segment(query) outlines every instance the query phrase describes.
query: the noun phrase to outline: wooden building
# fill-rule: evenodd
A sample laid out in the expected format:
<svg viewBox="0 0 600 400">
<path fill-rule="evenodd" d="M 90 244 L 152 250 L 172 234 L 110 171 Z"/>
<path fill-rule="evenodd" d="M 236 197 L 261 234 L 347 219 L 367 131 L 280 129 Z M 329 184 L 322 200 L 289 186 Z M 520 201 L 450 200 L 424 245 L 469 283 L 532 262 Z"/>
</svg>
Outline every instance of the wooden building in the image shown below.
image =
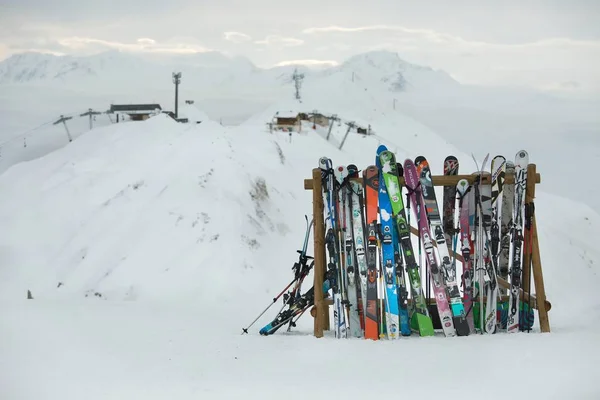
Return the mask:
<svg viewBox="0 0 600 400">
<path fill-rule="evenodd" d="M 277 112 L 274 117 L 275 129 L 283 130 L 288 131 L 299 130 L 300 120 L 300 113 L 292 111 L 285 111 L 281 112 Z"/>
<path fill-rule="evenodd" d="M 119 115 L 128 115 L 130 120 L 135 121 L 140 121 L 148 119 L 151 115 L 157 112 L 161 112 L 163 110 L 159 104 L 125 104 L 121 105 L 117 104 L 111 104 L 109 111 L 109 113 L 117 115 L 117 123 L 119 120 Z"/>
<path fill-rule="evenodd" d="M 312 115 L 311 113 L 310 121 L 314 123 L 323 127 L 327 127 L 329 126 L 330 118 L 322 114 L 318 113 L 313 113 Z"/>
</svg>

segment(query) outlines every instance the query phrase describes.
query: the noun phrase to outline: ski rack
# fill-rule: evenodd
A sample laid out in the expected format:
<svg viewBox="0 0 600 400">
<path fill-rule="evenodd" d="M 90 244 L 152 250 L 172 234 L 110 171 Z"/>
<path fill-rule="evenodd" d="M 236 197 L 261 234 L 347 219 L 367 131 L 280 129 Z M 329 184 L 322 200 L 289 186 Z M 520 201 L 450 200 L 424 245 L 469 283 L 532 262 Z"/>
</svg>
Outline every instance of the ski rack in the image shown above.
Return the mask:
<svg viewBox="0 0 600 400">
<path fill-rule="evenodd" d="M 551 304 L 546 298 L 537 230 L 536 216 L 534 212 L 532 220 L 530 236 L 531 244 L 524 243 L 523 250 L 523 265 L 532 265 L 532 268 L 523 268 L 522 285 L 520 292 L 521 301 L 529 303 L 533 309 L 537 310 L 541 333 L 550 333 L 548 312 L 551 308 Z M 312 179 L 304 179 L 304 189 L 313 191 L 314 247 L 314 288 L 322 288 L 326 269 L 325 230 L 321 170 L 315 167 L 312 171 Z M 319 338 L 324 336 L 324 330 L 330 330 L 329 306 L 333 304 L 331 300 L 325 298 L 322 290 L 314 290 L 314 305 L 310 312 L 314 319 L 314 336 Z M 536 164 L 528 164 L 527 171 L 528 176 L 526 189 L 525 204 L 534 207 L 535 191 L 535 185 L 541 183 L 541 177 L 536 168 Z M 465 179 L 472 185 L 478 175 L 459 175 L 449 176 L 432 176 L 433 186 L 443 186 L 456 185 L 460 179 Z M 491 175 L 483 174 L 480 181 L 482 185 L 491 185 Z M 507 289 L 511 286 L 506 280 L 498 276 L 498 282 L 500 287 Z M 514 174 L 505 174 L 505 184 L 514 184 Z M 530 280 L 530 270 L 532 270 L 535 289 L 535 294 L 531 294 Z M 457 260 L 462 262 L 463 258 L 460 254 L 453 252 Z M 418 236 L 418 230 L 411 226 L 411 234 Z M 435 298 L 427 298 L 427 304 L 435 304 Z M 363 181 L 362 177 L 352 179 L 362 185 Z M 399 176 L 399 184 L 404 185 L 404 178 Z M 530 248 L 526 252 L 526 246 Z"/>
</svg>

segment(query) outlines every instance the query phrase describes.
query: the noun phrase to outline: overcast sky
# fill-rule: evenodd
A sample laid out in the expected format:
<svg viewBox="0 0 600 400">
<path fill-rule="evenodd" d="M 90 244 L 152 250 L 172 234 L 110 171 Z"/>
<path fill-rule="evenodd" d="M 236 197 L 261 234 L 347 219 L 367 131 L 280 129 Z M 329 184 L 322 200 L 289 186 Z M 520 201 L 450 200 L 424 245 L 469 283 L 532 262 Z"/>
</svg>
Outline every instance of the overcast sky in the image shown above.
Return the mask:
<svg viewBox="0 0 600 400">
<path fill-rule="evenodd" d="M 600 0 L 453 0 L 318 0 L 213 0 L 0 0 L 0 60 L 16 52 L 32 50 L 81 55 L 112 49 L 132 51 L 181 52 L 214 50 L 246 56 L 258 66 L 265 67 L 302 59 L 307 63 L 339 63 L 351 55 L 377 49 L 395 50 L 405 60 L 445 70 L 461 82 L 489 84 L 522 84 L 545 88 L 555 87 L 600 93 Z"/>
</svg>

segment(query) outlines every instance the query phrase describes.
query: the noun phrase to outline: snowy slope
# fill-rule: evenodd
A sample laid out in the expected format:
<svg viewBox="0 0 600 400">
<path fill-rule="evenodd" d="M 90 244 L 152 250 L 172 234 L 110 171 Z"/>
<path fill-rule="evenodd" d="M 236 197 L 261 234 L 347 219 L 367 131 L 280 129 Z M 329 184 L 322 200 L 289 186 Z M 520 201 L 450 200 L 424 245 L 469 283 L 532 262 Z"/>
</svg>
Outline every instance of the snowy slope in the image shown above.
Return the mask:
<svg viewBox="0 0 600 400">
<path fill-rule="evenodd" d="M 373 162 L 376 147 L 381 141 L 397 152 L 398 160 L 425 154 L 439 174 L 443 157 L 452 152 L 461 160 L 470 158 L 415 121 L 374 105 L 371 99 L 326 104 L 319 96 L 305 97 L 305 107 L 332 107 L 345 121 L 359 119 L 371 124 L 377 136 L 350 135 L 341 152 L 308 127 L 300 134 L 268 133 L 265 124 L 276 110 L 289 109 L 293 104 L 279 103 L 236 128 L 225 128 L 210 120 L 185 126 L 160 115 L 144 122 L 115 125 L 89 131 L 65 147 L 36 160 L 14 166 L 0 176 L 0 210 L 3 228 L 0 234 L 0 319 L 1 389 L 5 399 L 199 398 L 259 397 L 263 399 L 304 398 L 318 391 L 318 398 L 331 398 L 349 389 L 357 399 L 368 397 L 367 378 L 400 382 L 404 396 L 435 396 L 463 397 L 465 388 L 458 385 L 483 355 L 490 356 L 489 374 L 476 374 L 468 379 L 471 392 L 482 393 L 516 364 L 520 370 L 513 398 L 594 398 L 600 393 L 593 384 L 600 303 L 592 291 L 600 282 L 597 265 L 600 255 L 592 239 L 600 226 L 600 216 L 584 205 L 544 193 L 544 183 L 538 190 L 536 210 L 548 299 L 554 304 L 549 317 L 554 332 L 445 339 L 412 337 L 397 343 L 310 338 L 312 318 L 305 314 L 292 335 L 279 334 L 264 339 L 255 332 L 275 314 L 276 305 L 243 337 L 239 333 L 291 279 L 291 268 L 304 236 L 304 215 L 312 212 L 312 196 L 302 186 L 320 156 L 329 155 L 335 164 L 355 162 L 361 168 Z M 398 386 L 378 383 L 377 394 L 397 396 Z M 366 365 L 380 365 L 369 370 L 364 380 L 352 377 Z M 486 398 L 506 398 L 506 392 L 494 389 Z M 337 140 L 346 132 L 343 124 L 333 131 Z M 328 372 L 328 385 L 313 387 Z M 438 384 L 431 385 L 431 374 L 439 374 Z M 537 149 L 530 149 L 532 161 L 538 158 Z M 24 300 L 28 289 L 36 299 Z M 355 95 L 351 87 L 342 97 Z M 465 160 L 465 169 L 474 170 Z"/>
<path fill-rule="evenodd" d="M 212 275 L 212 287 L 223 288 L 226 276 L 231 276 L 233 286 L 247 279 L 260 279 L 260 274 L 245 274 L 262 267 L 258 260 L 274 261 L 265 248 L 260 236 L 285 235 L 290 229 L 279 208 L 293 200 L 291 193 L 265 184 L 265 174 L 277 166 L 279 159 L 273 143 L 264 141 L 254 146 L 256 153 L 244 151 L 245 145 L 252 142 L 252 133 L 235 141 L 216 123 L 208 121 L 198 125 L 182 125 L 161 114 L 144 124 L 122 124 L 92 131 L 60 150 L 37 160 L 15 166 L 3 175 L 4 193 L 13 193 L 0 207 L 18 221 L 16 228 L 5 232 L 2 242 L 6 247 L 5 259 L 17 263 L 2 269 L 5 281 L 29 282 L 32 291 L 40 296 L 81 296 L 85 293 L 102 293 L 107 299 L 190 297 L 199 294 L 207 299 L 228 296 L 225 292 L 198 291 L 198 286 Z M 227 243 L 244 244 L 245 252 L 215 251 L 215 247 L 226 249 Z M 231 273 L 211 274 L 210 264 L 224 273 L 232 267 Z M 8 288 L 4 295 L 15 298 L 16 293 Z M 23 270 L 16 266 L 24 264 L 37 267 Z M 22 292 L 20 285 L 11 285 L 18 292 Z M 32 246 L 40 251 L 30 252 Z"/>
</svg>

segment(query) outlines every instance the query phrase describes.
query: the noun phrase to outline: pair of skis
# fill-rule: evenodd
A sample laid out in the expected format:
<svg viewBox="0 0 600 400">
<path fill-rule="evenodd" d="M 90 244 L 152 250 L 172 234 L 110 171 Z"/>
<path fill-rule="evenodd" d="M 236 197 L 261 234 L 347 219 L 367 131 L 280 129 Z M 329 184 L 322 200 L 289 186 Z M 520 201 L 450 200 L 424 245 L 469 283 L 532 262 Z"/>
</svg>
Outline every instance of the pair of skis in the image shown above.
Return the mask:
<svg viewBox="0 0 600 400">
<path fill-rule="evenodd" d="M 510 273 L 510 289 L 507 331 L 514 332 L 519 330 L 519 302 L 521 283 L 522 263 L 521 259 L 523 238 L 523 220 L 525 193 L 527 175 L 528 153 L 522 149 L 516 154 L 514 166 L 515 179 L 514 190 L 509 189 L 505 190 L 505 178 L 507 171 L 512 173 L 513 165 L 508 163 L 503 155 L 494 157 L 491 163 L 491 186 L 480 184 L 489 155 L 485 158 L 474 184 L 476 246 L 478 247 L 475 271 L 476 291 L 472 297 L 479 297 L 479 326 L 482 332 L 495 333 L 498 328 L 497 300 L 500 294 L 496 275 Z M 481 309 L 485 298 L 485 311 Z M 462 183 L 463 187 L 469 184 Z"/>
<path fill-rule="evenodd" d="M 335 278 L 332 287 L 333 291 L 335 336 L 339 338 L 352 337 L 363 337 L 364 321 L 364 306 L 367 302 L 368 285 L 367 280 L 367 258 L 365 252 L 365 243 L 362 207 L 363 201 L 361 185 L 351 179 L 358 177 L 358 170 L 355 165 L 332 167 L 332 162 L 328 157 L 323 157 L 318 161 L 322 172 L 324 203 L 327 208 L 327 228 L 326 243 L 329 256 L 328 269 Z"/>
<path fill-rule="evenodd" d="M 293 327 L 298 319 L 306 310 L 310 306 L 314 303 L 314 289 L 312 286 L 306 293 L 301 294 L 302 283 L 313 267 L 314 265 L 313 257 L 306 255 L 311 229 L 313 225 L 313 220 L 309 221 L 306 216 L 307 226 L 302 250 L 298 250 L 299 255 L 299 259 L 292 268 L 294 272 L 294 278 L 278 295 L 273 298 L 271 303 L 262 311 L 248 327 L 242 329 L 242 333 L 248 333 L 248 329 L 254 325 L 259 318 L 281 298 L 283 297 L 283 305 L 273 320 L 258 331 L 262 335 L 271 335 L 288 323 L 288 331 Z M 324 282 L 323 291 L 326 292 L 329 290 L 329 282 L 326 278 Z M 291 287 L 292 291 L 288 291 Z"/>
<path fill-rule="evenodd" d="M 414 161 L 407 159 L 404 164 L 404 173 L 409 194 L 418 223 L 420 236 L 426 253 L 426 261 L 431 277 L 431 281 L 442 328 L 446 337 L 458 336 L 467 336 L 470 332 L 466 319 L 466 314 L 456 279 L 456 267 L 450 256 L 446 237 L 431 176 L 429 164 L 424 156 L 419 156 Z M 435 246 L 439 255 L 439 262 L 436 253 Z"/>
<path fill-rule="evenodd" d="M 410 160 L 405 160 L 403 171 L 409 200 L 413 205 L 417 218 L 421 238 L 427 255 L 426 260 L 432 279 L 434 293 L 442 327 L 446 336 L 467 335 L 471 332 L 466 316 L 456 277 L 456 266 L 450 257 L 447 240 L 444 231 L 428 163 L 424 157 L 418 157 L 415 164 Z M 394 155 L 386 149 L 379 148 L 378 152 L 381 171 L 379 190 L 379 207 L 381 219 L 383 243 L 382 248 L 382 258 L 386 279 L 386 288 L 388 335 L 395 325 L 397 319 L 393 305 L 399 300 L 401 317 L 406 307 L 402 307 L 405 300 L 402 296 L 402 280 L 398 280 L 396 288 L 391 277 L 395 259 L 402 277 L 401 256 L 394 257 L 392 251 L 395 242 L 393 233 L 397 231 L 400 241 L 400 247 L 407 264 L 414 305 L 413 315 L 417 322 L 421 335 L 425 336 L 433 334 L 433 328 L 422 291 L 420 276 L 410 239 L 410 229 L 406 219 L 398 177 L 402 175 L 398 170 Z M 438 249 L 440 264 L 435 251 L 435 245 Z M 401 295 L 400 300 L 397 295 L 399 289 Z M 401 319 L 400 326 L 404 325 Z"/>
<path fill-rule="evenodd" d="M 379 208 L 383 241 L 382 252 L 386 289 L 387 329 L 389 338 L 397 338 L 396 329 L 399 323 L 401 335 L 406 336 L 411 335 L 411 325 L 417 327 L 421 336 L 430 336 L 434 334 L 433 325 L 427 307 L 421 284 L 419 269 L 415 258 L 410 235 L 410 228 L 406 219 L 406 215 L 399 178 L 403 175 L 403 168 L 396 163 L 395 155 L 384 146 L 380 146 L 378 152 L 377 165 L 380 171 L 379 198 Z M 408 290 L 405 279 L 403 258 L 405 261 L 410 283 L 410 290 L 413 298 L 412 323 L 408 308 Z"/>
</svg>

